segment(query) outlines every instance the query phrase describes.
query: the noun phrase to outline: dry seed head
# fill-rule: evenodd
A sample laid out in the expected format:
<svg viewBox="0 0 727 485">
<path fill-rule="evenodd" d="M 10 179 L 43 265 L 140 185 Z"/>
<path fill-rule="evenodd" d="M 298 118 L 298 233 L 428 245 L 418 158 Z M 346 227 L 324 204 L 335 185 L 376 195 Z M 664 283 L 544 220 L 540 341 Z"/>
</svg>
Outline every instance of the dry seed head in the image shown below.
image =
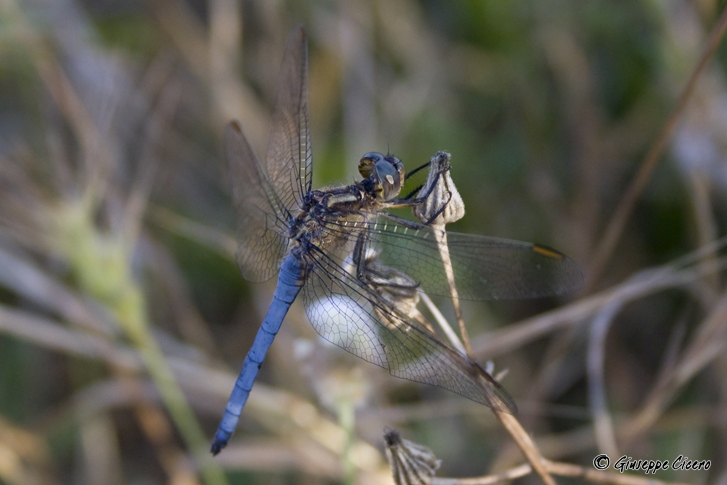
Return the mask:
<svg viewBox="0 0 727 485">
<path fill-rule="evenodd" d="M 423 223 L 430 221 L 444 205 L 443 210 L 430 225 L 440 226 L 457 221 L 463 217 L 465 213 L 463 201 L 450 175 L 450 160 L 451 156 L 448 152 L 439 151 L 431 158 L 428 178 L 417 197 L 422 197 L 428 193 L 432 185 L 436 184 L 427 199 L 413 208 L 414 215 Z"/>
<path fill-rule="evenodd" d="M 384 436 L 386 447 L 386 455 L 390 464 L 394 480 L 397 485 L 414 484 L 431 484 L 434 476 L 441 465 L 441 460 L 437 459 L 433 452 L 428 448 L 409 441 L 402 438 L 396 430 L 386 429 Z"/>
</svg>

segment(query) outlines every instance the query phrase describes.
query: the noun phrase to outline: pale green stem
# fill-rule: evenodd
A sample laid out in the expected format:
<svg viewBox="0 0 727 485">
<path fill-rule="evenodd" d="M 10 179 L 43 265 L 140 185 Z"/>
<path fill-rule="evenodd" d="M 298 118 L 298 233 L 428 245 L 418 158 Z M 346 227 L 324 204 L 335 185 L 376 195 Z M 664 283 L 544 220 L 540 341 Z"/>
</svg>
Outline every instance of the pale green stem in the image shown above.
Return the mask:
<svg viewBox="0 0 727 485">
<path fill-rule="evenodd" d="M 348 399 L 343 399 L 338 402 L 337 408 L 339 417 L 339 423 L 345 434 L 345 439 L 341 457 L 343 469 L 343 485 L 355 485 L 357 476 L 356 473 L 356 468 L 351 455 L 355 438 L 355 408 L 352 400 Z"/>
<path fill-rule="evenodd" d="M 227 483 L 226 475 L 218 465 L 208 458 L 207 440 L 195 416 L 175 378 L 161 350 L 149 330 L 143 297 L 136 287 L 128 287 L 126 293 L 112 309 L 119 322 L 123 326 L 140 355 L 146 368 L 159 391 L 162 400 L 187 447 L 194 456 L 205 482 L 210 485 L 221 485 Z"/>
<path fill-rule="evenodd" d="M 64 206 L 50 219 L 57 224 L 54 238 L 67 256 L 77 277 L 79 285 L 85 292 L 107 307 L 127 334 L 139 353 L 148 372 L 159 391 L 163 404 L 167 409 L 187 448 L 194 457 L 203 479 L 209 485 L 223 485 L 227 483 L 225 473 L 209 456 L 207 450 L 208 442 L 193 412 L 175 379 L 160 348 L 151 333 L 143 294 L 130 275 L 128 267 L 129 255 L 125 245 L 119 243 L 119 239 L 100 233 L 94 224 L 90 202 L 85 200 Z"/>
</svg>

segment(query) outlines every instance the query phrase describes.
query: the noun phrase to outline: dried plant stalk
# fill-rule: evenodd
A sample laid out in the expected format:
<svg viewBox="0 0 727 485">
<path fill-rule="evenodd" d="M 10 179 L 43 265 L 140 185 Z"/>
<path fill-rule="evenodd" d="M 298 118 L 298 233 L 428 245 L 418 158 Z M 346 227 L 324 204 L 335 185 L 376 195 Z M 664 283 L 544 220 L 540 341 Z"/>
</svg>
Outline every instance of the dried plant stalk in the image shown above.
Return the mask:
<svg viewBox="0 0 727 485">
<path fill-rule="evenodd" d="M 419 197 L 430 194 L 422 204 L 415 206 L 413 210 L 415 216 L 422 222 L 430 225 L 440 230 L 434 232 L 450 289 L 455 315 L 459 326 L 462 343 L 468 358 L 472 361 L 472 353 L 470 341 L 461 310 L 453 269 L 448 247 L 445 226 L 462 218 L 465 213 L 464 203 L 450 175 L 450 164 L 451 154 L 440 150 L 431 158 L 428 179 L 419 193 Z"/>
</svg>

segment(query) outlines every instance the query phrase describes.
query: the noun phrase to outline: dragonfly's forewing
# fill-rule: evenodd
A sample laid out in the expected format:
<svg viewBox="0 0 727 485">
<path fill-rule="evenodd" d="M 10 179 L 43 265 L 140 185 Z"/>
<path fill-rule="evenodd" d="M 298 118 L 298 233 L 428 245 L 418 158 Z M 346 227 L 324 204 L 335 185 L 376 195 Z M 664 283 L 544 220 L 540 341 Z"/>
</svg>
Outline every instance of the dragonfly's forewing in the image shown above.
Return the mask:
<svg viewBox="0 0 727 485">
<path fill-rule="evenodd" d="M 491 300 L 529 298 L 562 295 L 578 289 L 582 285 L 583 277 L 578 265 L 567 257 L 556 251 L 530 243 L 493 237 L 447 232 L 446 236 L 448 249 L 452 262 L 456 285 L 460 298 L 467 300 Z M 368 247 L 378 252 L 382 264 L 398 269 L 418 282 L 426 293 L 449 297 L 450 291 L 438 245 L 437 229 L 426 227 L 410 229 L 385 218 L 380 218 L 379 222 L 367 224 Z"/>
<path fill-rule="evenodd" d="M 505 412 L 514 413 L 517 409 L 512 399 L 500 385 L 475 365 L 471 364 L 457 352 L 451 349 L 421 324 L 400 312 L 383 300 L 373 291 L 361 283 L 350 266 L 333 254 L 313 251 L 314 266 L 303 289 L 307 315 L 316 331 L 326 340 L 367 361 L 387 369 L 391 375 L 404 379 L 437 386 L 459 394 L 474 401 Z"/>
<path fill-rule="evenodd" d="M 312 164 L 307 105 L 307 88 L 306 84 L 307 52 L 304 28 L 298 26 L 289 35 L 278 80 L 265 165 L 260 164 L 241 129 L 239 123 L 233 122 L 228 126 L 225 136 L 226 153 L 233 185 L 233 194 L 238 216 L 238 233 L 239 249 L 237 258 L 244 277 L 251 281 L 264 281 L 273 276 L 279 268 L 287 247 L 287 227 L 292 211 L 300 207 L 304 196 L 311 188 Z"/>
<path fill-rule="evenodd" d="M 296 26 L 288 37 L 278 80 L 275 103 L 271 123 L 266 159 L 266 165 L 269 178 L 283 205 L 289 209 L 299 207 L 304 195 L 311 191 L 312 173 L 312 163 L 309 118 L 307 106 L 307 48 L 305 31 L 302 26 Z"/>
<path fill-rule="evenodd" d="M 237 260 L 244 277 L 251 281 L 264 281 L 275 275 L 286 252 L 285 224 L 282 219 L 281 204 L 277 198 L 267 177 L 245 136 L 238 122 L 232 121 L 225 130 L 225 150 L 231 178 L 233 195 L 237 217 L 238 246 Z"/>
</svg>

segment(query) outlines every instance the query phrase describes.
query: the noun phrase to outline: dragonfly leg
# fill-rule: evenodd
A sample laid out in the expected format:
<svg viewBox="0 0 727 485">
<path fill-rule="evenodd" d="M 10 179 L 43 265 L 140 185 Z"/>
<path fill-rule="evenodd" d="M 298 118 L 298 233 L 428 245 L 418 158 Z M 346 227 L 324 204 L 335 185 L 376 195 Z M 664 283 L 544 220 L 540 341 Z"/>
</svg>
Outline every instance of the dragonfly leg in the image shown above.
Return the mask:
<svg viewBox="0 0 727 485">
<path fill-rule="evenodd" d="M 417 205 L 427 200 L 433 191 L 437 184 L 438 180 L 442 173 L 449 170 L 449 166 L 441 172 L 437 173 L 426 194 L 420 197 L 414 198 L 409 197 L 413 194 L 409 194 L 403 198 L 395 199 L 387 203 L 387 208 L 397 208 L 406 207 L 410 206 Z"/>
<path fill-rule="evenodd" d="M 409 201 L 407 200 L 409 200 L 424 187 L 424 184 L 420 184 L 420 185 L 411 191 L 411 192 L 401 199 Z"/>
<path fill-rule="evenodd" d="M 352 253 L 353 262 L 356 267 L 356 275 L 357 279 L 367 286 L 375 287 L 382 287 L 406 290 L 414 290 L 418 289 L 420 285 L 412 280 L 411 284 L 398 283 L 393 280 L 390 274 L 383 272 L 391 269 L 378 263 L 376 256 L 372 257 L 366 257 L 364 252 L 366 239 L 365 234 L 361 234 L 358 238 Z M 377 271 L 378 268 L 384 271 Z"/>
<path fill-rule="evenodd" d="M 381 213 L 381 216 L 385 217 L 398 223 L 408 228 L 415 230 L 421 229 L 424 226 L 429 226 L 446 208 L 450 201 L 452 197 L 452 193 L 449 193 L 449 197 L 447 201 L 437 211 L 432 217 L 423 224 L 414 222 L 397 216 L 389 213 Z M 409 204 L 405 205 L 395 207 L 397 208 L 410 206 Z"/>
<path fill-rule="evenodd" d="M 356 276 L 359 281 L 364 282 L 365 274 L 364 259 L 363 254 L 365 243 L 365 232 L 362 232 L 357 239 L 352 255 L 353 261 L 356 266 Z"/>
<path fill-rule="evenodd" d="M 442 214 L 451 200 L 453 196 L 451 192 L 448 191 L 448 198 L 447 200 L 435 214 L 425 223 L 423 223 L 427 226 L 428 226 Z"/>
<path fill-rule="evenodd" d="M 404 200 L 408 201 L 425 186 L 421 184 L 404 197 L 396 200 Z M 431 162 L 427 162 L 410 172 L 406 175 L 405 180 L 407 180 L 414 174 L 424 168 L 431 165 Z M 434 184 L 430 188 L 427 194 L 421 198 L 425 199 L 428 198 L 436 183 L 438 179 L 439 178 L 435 178 Z M 448 166 L 445 170 L 449 170 Z M 435 177 L 438 177 L 441 172 Z"/>
<path fill-rule="evenodd" d="M 405 177 L 405 181 L 407 180 L 413 175 L 423 169 L 427 167 L 431 164 L 431 162 L 427 162 L 407 173 Z"/>
<path fill-rule="evenodd" d="M 393 221 L 407 228 L 414 230 L 418 230 L 423 228 L 424 224 L 419 223 L 411 221 L 395 215 L 388 213 L 381 213 L 380 216 L 384 217 Z"/>
</svg>

